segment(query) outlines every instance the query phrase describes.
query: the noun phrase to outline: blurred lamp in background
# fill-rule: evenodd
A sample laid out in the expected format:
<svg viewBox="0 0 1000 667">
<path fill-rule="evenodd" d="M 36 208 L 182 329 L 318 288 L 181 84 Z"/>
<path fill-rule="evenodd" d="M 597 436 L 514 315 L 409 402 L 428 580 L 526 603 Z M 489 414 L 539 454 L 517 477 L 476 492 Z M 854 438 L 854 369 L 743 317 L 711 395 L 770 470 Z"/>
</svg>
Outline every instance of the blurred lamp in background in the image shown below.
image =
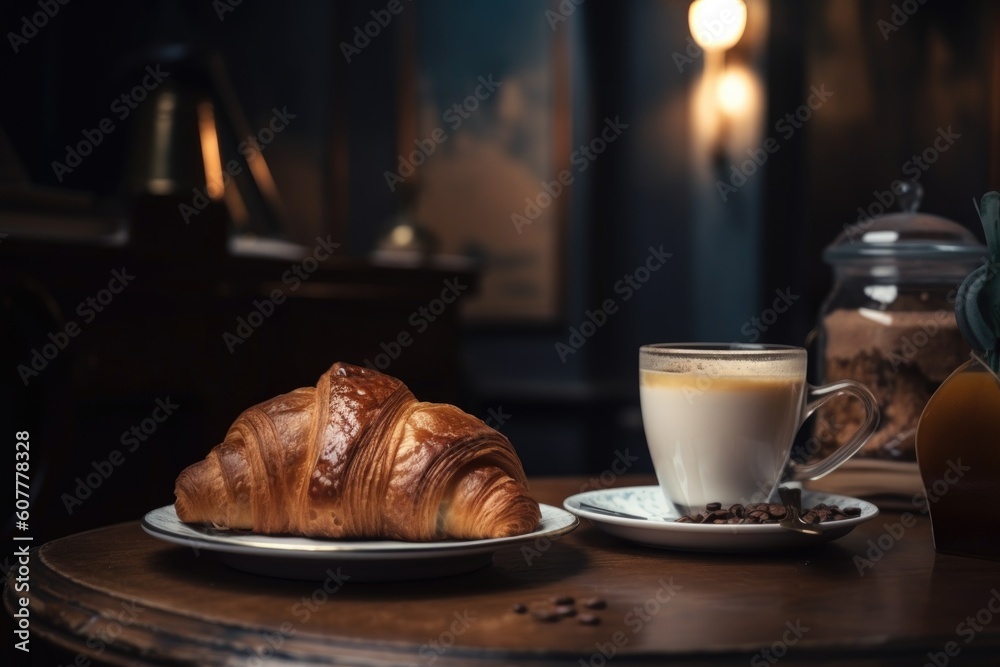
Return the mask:
<svg viewBox="0 0 1000 667">
<path fill-rule="evenodd" d="M 689 24 L 693 38 L 698 45 L 708 51 L 723 51 L 734 46 L 742 36 L 746 26 L 747 10 L 744 0 L 694 0 L 689 9 Z"/>
<path fill-rule="evenodd" d="M 743 36 L 747 26 L 747 6 L 743 0 L 696 0 L 690 5 L 688 16 L 692 38 L 704 51 L 704 70 L 695 95 L 695 131 L 709 152 L 717 159 L 725 159 L 733 132 L 751 111 L 755 103 L 756 87 L 752 76 L 740 65 L 728 65 L 726 52 L 737 44 Z"/>
</svg>

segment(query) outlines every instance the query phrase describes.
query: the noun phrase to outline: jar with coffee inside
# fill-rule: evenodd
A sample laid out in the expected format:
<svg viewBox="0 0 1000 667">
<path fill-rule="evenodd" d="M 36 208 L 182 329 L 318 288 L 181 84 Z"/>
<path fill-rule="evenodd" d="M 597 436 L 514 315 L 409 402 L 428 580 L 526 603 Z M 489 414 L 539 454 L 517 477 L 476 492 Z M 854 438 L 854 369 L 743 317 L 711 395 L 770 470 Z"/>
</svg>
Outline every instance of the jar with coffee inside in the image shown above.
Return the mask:
<svg viewBox="0 0 1000 667">
<path fill-rule="evenodd" d="M 916 462 L 914 443 L 918 420 L 929 398 L 953 370 L 969 358 L 970 349 L 960 334 L 953 309 L 959 283 L 984 259 L 986 249 L 969 230 L 950 220 L 918 212 L 921 194 L 919 183 L 896 183 L 894 191 L 904 211 L 845 225 L 843 233 L 823 252 L 824 260 L 833 266 L 835 285 L 822 307 L 818 349 L 822 384 L 850 378 L 867 385 L 877 397 L 882 416 L 880 427 L 857 456 L 894 461 Z M 839 447 L 853 433 L 864 417 L 856 401 L 835 398 L 822 407 L 816 414 L 815 434 L 822 455 Z"/>
</svg>

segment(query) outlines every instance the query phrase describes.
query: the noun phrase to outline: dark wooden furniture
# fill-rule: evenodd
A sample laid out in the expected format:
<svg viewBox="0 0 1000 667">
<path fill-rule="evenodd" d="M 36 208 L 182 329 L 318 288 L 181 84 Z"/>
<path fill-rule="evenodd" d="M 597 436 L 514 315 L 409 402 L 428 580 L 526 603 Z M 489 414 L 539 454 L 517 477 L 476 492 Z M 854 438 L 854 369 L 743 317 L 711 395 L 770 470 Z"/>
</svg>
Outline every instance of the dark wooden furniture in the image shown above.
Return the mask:
<svg viewBox="0 0 1000 667">
<path fill-rule="evenodd" d="M 712 555 L 652 550 L 613 539 L 585 524 L 561 540 L 498 552 L 492 567 L 452 578 L 387 584 L 347 582 L 333 592 L 320 594 L 323 583 L 271 579 L 230 570 L 210 555 L 161 542 L 145 535 L 135 522 L 111 526 L 48 543 L 31 556 L 31 627 L 33 652 L 48 646 L 45 664 L 72 664 L 76 654 L 115 665 L 289 665 L 293 664 L 434 665 L 570 664 L 771 665 L 779 656 L 784 664 L 835 665 L 923 665 L 934 654 L 960 665 L 995 665 L 1000 652 L 1000 615 L 988 608 L 1000 609 L 1000 562 L 935 554 L 926 517 L 889 539 L 900 514 L 885 513 L 836 542 L 813 550 L 761 555 Z M 511 611 L 515 603 L 545 602 L 557 595 L 605 598 L 608 608 L 596 612 L 602 623 L 584 627 L 574 617 L 548 624 Z M 533 487 L 541 501 L 556 504 L 588 483 L 582 478 L 536 480 Z M 861 557 L 874 563 L 860 574 L 854 559 Z M 4 599 L 9 615 L 14 595 L 8 587 Z M 650 482 L 646 477 L 621 480 L 624 484 Z"/>
</svg>

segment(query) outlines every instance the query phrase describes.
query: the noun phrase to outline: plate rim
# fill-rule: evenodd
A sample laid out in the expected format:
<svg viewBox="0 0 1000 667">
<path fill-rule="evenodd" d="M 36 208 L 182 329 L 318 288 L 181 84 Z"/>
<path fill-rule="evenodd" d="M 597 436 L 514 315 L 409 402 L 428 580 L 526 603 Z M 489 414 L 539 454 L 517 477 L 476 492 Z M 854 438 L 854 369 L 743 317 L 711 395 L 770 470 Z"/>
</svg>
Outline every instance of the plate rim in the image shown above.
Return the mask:
<svg viewBox="0 0 1000 667">
<path fill-rule="evenodd" d="M 141 528 L 152 537 L 175 544 L 212 551 L 264 557 L 339 560 L 410 559 L 470 555 L 495 551 L 510 546 L 542 538 L 554 539 L 570 533 L 580 525 L 580 518 L 573 513 L 556 506 L 539 503 L 540 510 L 557 513 L 553 518 L 570 519 L 565 525 L 548 528 L 542 527 L 523 535 L 475 540 L 464 540 L 425 542 L 408 542 L 397 540 L 363 540 L 339 541 L 333 538 L 311 538 L 303 536 L 281 536 L 247 533 L 240 534 L 261 538 L 266 541 L 233 543 L 224 535 L 200 535 L 196 526 L 179 522 L 173 503 L 148 511 L 140 521 Z M 150 516 L 169 511 L 173 518 L 193 534 L 180 534 L 152 524 Z M 317 543 L 291 547 L 279 543 L 285 537 L 311 540 Z M 372 547 L 363 546 L 372 543 L 394 546 Z"/>
<path fill-rule="evenodd" d="M 609 515 L 569 505 L 572 500 L 579 503 L 582 498 L 610 492 L 641 491 L 647 492 L 652 489 L 660 490 L 659 485 L 637 485 L 624 487 L 612 487 L 601 489 L 593 489 L 568 496 L 563 502 L 563 508 L 580 518 L 585 518 L 594 522 L 659 532 L 683 532 L 707 534 L 787 534 L 789 531 L 778 524 L 711 524 L 679 523 L 675 521 L 653 521 L 646 519 L 634 519 Z M 823 533 L 841 529 L 852 529 L 856 526 L 876 518 L 880 512 L 878 506 L 869 501 L 841 494 L 803 489 L 803 495 L 817 494 L 850 500 L 862 505 L 862 515 L 817 525 Z M 870 507 L 872 512 L 867 514 L 865 506 Z"/>
</svg>

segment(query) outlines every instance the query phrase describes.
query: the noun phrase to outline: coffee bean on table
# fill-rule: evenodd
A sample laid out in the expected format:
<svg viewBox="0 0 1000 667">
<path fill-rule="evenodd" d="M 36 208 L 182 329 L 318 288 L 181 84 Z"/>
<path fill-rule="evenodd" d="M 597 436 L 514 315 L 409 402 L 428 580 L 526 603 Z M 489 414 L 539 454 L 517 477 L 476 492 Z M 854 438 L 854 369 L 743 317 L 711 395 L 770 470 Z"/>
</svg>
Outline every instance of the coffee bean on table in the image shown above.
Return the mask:
<svg viewBox="0 0 1000 667">
<path fill-rule="evenodd" d="M 579 617 L 578 622 L 583 625 L 597 625 L 601 623 L 600 618 L 595 615 L 589 614 L 584 614 Z"/>
<path fill-rule="evenodd" d="M 546 610 L 536 610 L 532 612 L 532 616 L 539 621 L 544 622 L 557 622 L 561 617 L 558 613 L 552 610 Z"/>
<path fill-rule="evenodd" d="M 575 603 L 575 599 L 571 596 L 567 596 L 564 595 L 560 596 L 556 596 L 552 597 L 551 602 L 556 605 L 571 605 Z"/>
<path fill-rule="evenodd" d="M 528 611 L 527 606 L 522 603 L 518 603 L 513 605 L 512 609 L 515 613 L 519 614 L 523 614 Z"/>
<path fill-rule="evenodd" d="M 606 601 L 600 598 L 592 598 L 583 602 L 584 606 L 589 609 L 604 609 L 607 605 Z"/>
<path fill-rule="evenodd" d="M 577 615 L 577 609 L 572 605 L 560 605 L 555 608 L 555 612 L 563 617 L 572 617 Z"/>
</svg>

